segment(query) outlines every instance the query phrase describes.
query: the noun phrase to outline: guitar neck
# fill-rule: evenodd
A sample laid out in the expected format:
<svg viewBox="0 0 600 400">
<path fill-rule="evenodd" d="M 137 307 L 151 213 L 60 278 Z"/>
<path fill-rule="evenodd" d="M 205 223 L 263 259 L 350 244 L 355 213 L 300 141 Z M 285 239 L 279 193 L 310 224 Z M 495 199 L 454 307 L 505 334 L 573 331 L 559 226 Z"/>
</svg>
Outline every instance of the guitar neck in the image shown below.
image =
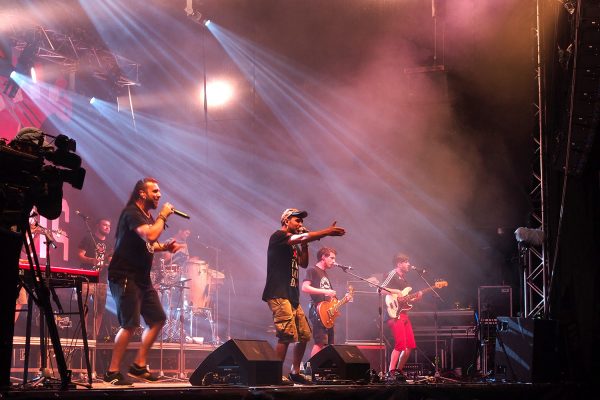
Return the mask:
<svg viewBox="0 0 600 400">
<path fill-rule="evenodd" d="M 408 296 L 408 298 L 412 300 L 418 297 L 418 293 L 421 292 L 419 293 L 423 294 L 429 291 L 431 291 L 435 288 L 429 287 L 428 287 L 415 293 Z"/>
<path fill-rule="evenodd" d="M 336 303 L 334 307 L 334 310 L 337 311 L 341 306 L 345 304 L 350 300 L 350 296 L 348 294 L 344 296 L 344 298 Z"/>
</svg>

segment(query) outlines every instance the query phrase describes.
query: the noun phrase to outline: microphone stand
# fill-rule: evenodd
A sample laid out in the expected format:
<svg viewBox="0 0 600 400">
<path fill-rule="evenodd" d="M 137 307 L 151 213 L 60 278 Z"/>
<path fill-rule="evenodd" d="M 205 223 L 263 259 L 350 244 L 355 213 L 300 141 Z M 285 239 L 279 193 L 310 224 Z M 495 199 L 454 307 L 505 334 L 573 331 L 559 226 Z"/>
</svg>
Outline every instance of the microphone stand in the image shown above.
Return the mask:
<svg viewBox="0 0 600 400">
<path fill-rule="evenodd" d="M 391 292 L 386 288 L 376 283 L 371 282 L 366 278 L 350 271 L 354 268 L 335 263 L 334 266 L 341 268 L 344 272 L 356 278 L 361 281 L 365 282 L 374 287 L 377 288 L 377 292 L 379 297 L 378 305 L 379 327 L 380 333 L 379 331 L 380 361 L 380 371 L 382 378 L 385 374 L 386 369 L 385 367 L 385 363 L 387 359 L 387 349 L 384 343 L 384 338 L 383 317 L 382 292 L 384 291 L 391 294 Z"/>
<path fill-rule="evenodd" d="M 98 290 L 99 290 L 96 285 L 96 290 L 93 291 L 94 295 L 92 301 L 93 301 L 92 316 L 92 338 L 96 344 L 97 341 L 97 332 L 100 327 L 96 326 L 97 308 L 97 303 L 96 299 Z M 90 236 L 94 245 L 95 251 L 99 247 L 95 236 L 89 224 L 89 217 L 83 215 L 78 212 L 77 211 L 77 215 L 83 219 L 86 231 Z M 97 356 L 96 345 L 91 351 L 92 355 L 92 361 L 93 379 L 97 380 L 96 371 L 96 366 Z M 89 311 L 88 303 L 89 299 L 90 283 L 87 284 L 88 292 L 85 297 L 85 306 Z M 87 309 L 85 315 L 87 316 Z"/>
<path fill-rule="evenodd" d="M 439 358 L 438 337 L 438 308 L 436 302 L 436 306 L 434 316 L 434 334 L 435 352 L 434 373 L 434 377 L 425 377 L 421 380 L 413 382 L 418 383 L 425 381 L 433 383 L 444 382 L 452 382 L 456 383 L 460 381 L 453 379 L 441 376 L 439 366 L 440 356 Z M 425 270 L 420 271 L 415 268 L 415 271 L 440 301 L 445 302 L 445 301 L 428 281 L 424 276 Z"/>
</svg>

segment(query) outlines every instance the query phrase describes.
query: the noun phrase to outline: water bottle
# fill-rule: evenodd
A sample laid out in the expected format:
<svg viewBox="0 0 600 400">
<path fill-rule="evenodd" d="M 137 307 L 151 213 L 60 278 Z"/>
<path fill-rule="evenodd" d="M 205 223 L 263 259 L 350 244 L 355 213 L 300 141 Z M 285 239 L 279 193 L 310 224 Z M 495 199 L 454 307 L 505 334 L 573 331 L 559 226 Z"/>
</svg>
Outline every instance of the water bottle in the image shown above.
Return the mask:
<svg viewBox="0 0 600 400">
<path fill-rule="evenodd" d="M 312 379 L 312 369 L 310 364 L 311 363 L 307 361 L 305 365 L 305 370 L 304 375 L 306 375 L 308 379 Z"/>
<path fill-rule="evenodd" d="M 304 374 L 305 374 L 305 366 L 304 362 L 301 362 L 300 364 L 299 373 Z"/>
</svg>

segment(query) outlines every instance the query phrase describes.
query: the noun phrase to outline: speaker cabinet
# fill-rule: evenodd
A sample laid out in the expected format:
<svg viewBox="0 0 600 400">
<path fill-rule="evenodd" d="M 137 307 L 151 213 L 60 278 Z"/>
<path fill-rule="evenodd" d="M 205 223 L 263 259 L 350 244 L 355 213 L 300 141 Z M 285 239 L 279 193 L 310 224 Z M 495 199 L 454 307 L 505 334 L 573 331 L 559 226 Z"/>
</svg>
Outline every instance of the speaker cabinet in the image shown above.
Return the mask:
<svg viewBox="0 0 600 400">
<path fill-rule="evenodd" d="M 314 382 L 324 381 L 345 380 L 350 380 L 355 381 L 368 379 L 368 374 L 370 369 L 370 365 L 369 361 L 359 349 L 353 345 L 328 345 L 312 357 L 309 361 L 311 365 Z"/>
<path fill-rule="evenodd" d="M 478 289 L 478 306 L 479 318 L 485 320 L 494 319 L 498 316 L 512 316 L 512 288 L 509 286 L 480 286 Z"/>
<path fill-rule="evenodd" d="M 496 379 L 505 379 L 509 381 L 528 382 L 553 382 L 559 379 L 558 352 L 558 325 L 556 321 L 505 317 L 498 317 L 495 356 L 495 373 Z"/>
<path fill-rule="evenodd" d="M 261 340 L 247 340 L 231 339 L 209 354 L 193 373 L 189 380 L 193 386 L 204 386 L 214 384 L 231 384 L 252 386 L 273 385 L 282 384 L 282 362 L 277 356 L 275 351 L 267 341 Z"/>
</svg>

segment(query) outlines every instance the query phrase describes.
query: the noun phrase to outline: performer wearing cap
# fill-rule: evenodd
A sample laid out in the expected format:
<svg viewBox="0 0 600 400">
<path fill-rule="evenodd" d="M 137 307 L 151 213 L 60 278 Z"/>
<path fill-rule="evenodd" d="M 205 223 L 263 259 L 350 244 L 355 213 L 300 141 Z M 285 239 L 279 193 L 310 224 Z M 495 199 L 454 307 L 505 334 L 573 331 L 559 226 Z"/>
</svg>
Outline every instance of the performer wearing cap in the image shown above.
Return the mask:
<svg viewBox="0 0 600 400">
<path fill-rule="evenodd" d="M 284 361 L 290 343 L 295 343 L 292 365 L 289 379 L 296 383 L 308 383 L 300 373 L 300 364 L 305 352 L 307 343 L 311 338 L 311 331 L 306 317 L 299 303 L 299 266 L 305 269 L 308 265 L 308 243 L 329 236 L 341 236 L 345 234 L 345 229 L 336 226 L 336 222 L 324 230 L 308 232 L 303 225 L 303 219 L 307 217 L 307 212 L 293 208 L 283 210 L 280 221 L 281 228 L 272 234 L 269 241 L 267 259 L 267 277 L 262 299 L 267 302 L 272 313 L 278 339 L 276 351 L 281 360 Z"/>
<path fill-rule="evenodd" d="M 317 255 L 318 262 L 312 267 L 308 269 L 302 285 L 302 291 L 309 294 L 311 298 L 309 313 L 309 319 L 312 324 L 312 328 L 314 343 L 311 353 L 311 357 L 317 353 L 326 345 L 330 345 L 334 344 L 334 327 L 326 328 L 321 321 L 317 309 L 317 305 L 323 301 L 330 300 L 336 296 L 336 292 L 333 288 L 326 270 L 333 268 L 335 262 L 337 253 L 335 249 L 327 247 L 323 247 L 318 250 Z"/>
<path fill-rule="evenodd" d="M 174 241 L 158 242 L 158 238 L 165 228 L 167 219 L 175 210 L 169 202 L 164 204 L 156 220 L 152 216 L 149 211 L 157 208 L 161 195 L 157 180 L 147 177 L 137 182 L 126 206 L 121 213 L 117 227 L 115 251 L 108 268 L 108 277 L 111 293 L 115 301 L 119 322 L 121 327 L 116 336 L 110 365 L 104 377 L 104 381 L 113 385 L 126 385 L 131 384 L 120 374 L 120 364 L 132 335 L 140 325 L 140 315 L 143 316 L 148 328 L 143 332 L 141 345 L 127 374 L 133 377 L 146 381 L 157 381 L 157 377 L 149 371 L 146 362 L 147 354 L 165 322 L 166 317 L 157 292 L 152 285 L 150 274 L 154 251 L 164 251 L 175 252 L 181 248 L 180 244 Z"/>
</svg>

